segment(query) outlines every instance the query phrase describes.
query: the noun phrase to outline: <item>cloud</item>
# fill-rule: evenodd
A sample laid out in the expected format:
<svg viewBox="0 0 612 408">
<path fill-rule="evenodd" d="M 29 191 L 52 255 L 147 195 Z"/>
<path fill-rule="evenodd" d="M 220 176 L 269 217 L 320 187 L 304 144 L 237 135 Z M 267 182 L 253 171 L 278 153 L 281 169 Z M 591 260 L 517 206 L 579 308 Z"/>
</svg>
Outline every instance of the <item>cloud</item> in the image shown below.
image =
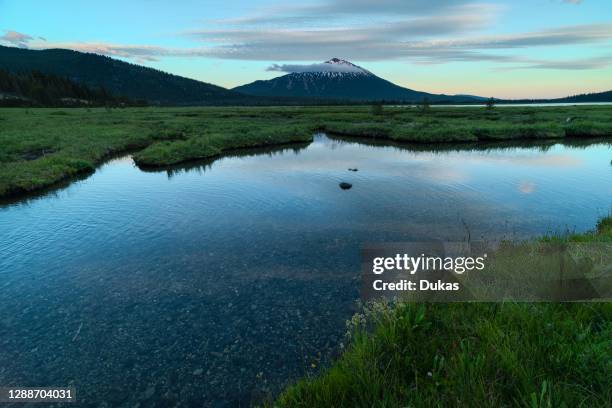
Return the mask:
<svg viewBox="0 0 612 408">
<path fill-rule="evenodd" d="M 0 37 L 0 42 L 8 45 L 15 46 L 23 48 L 27 47 L 30 41 L 35 39 L 29 35 L 21 33 L 16 31 L 10 30 L 5 30 L 5 34 Z"/>
<path fill-rule="evenodd" d="M 436 43 L 439 45 L 445 44 L 451 47 L 465 47 L 482 49 L 487 48 L 491 49 L 494 48 L 501 49 L 536 46 L 545 46 L 568 45 L 603 42 L 612 39 L 612 24 L 591 24 L 571 26 L 567 26 L 554 29 L 511 35 L 500 35 L 469 39 L 444 41 Z"/>
<path fill-rule="evenodd" d="M 201 42 L 211 49 L 211 53 L 218 58 L 254 60 L 325 60 L 334 55 L 347 55 L 350 59 L 367 60 L 387 60 L 410 55 L 402 50 L 411 46 L 404 43 L 444 37 L 459 38 L 464 34 L 478 31 L 488 27 L 495 21 L 500 10 L 500 6 L 489 4 L 476 4 L 469 0 L 417 0 L 409 1 L 387 0 L 331 0 L 326 2 L 296 6 L 274 6 L 255 16 L 244 16 L 234 19 L 215 21 L 217 27 L 187 31 L 185 35 Z"/>
<path fill-rule="evenodd" d="M 504 8 L 497 4 L 481 3 L 470 0 L 329 0 L 313 4 L 287 5 L 272 5 L 256 14 L 216 21 L 216 27 L 186 32 L 185 35 L 198 40 L 207 46 L 212 58 L 269 61 L 290 61 L 325 60 L 335 55 L 342 55 L 352 60 L 365 61 L 402 60 L 418 64 L 435 64 L 451 62 L 493 62 L 523 69 L 529 67 L 540 69 L 590 69 L 608 65 L 608 61 L 535 61 L 507 51 L 515 49 L 603 44 L 612 40 L 612 24 L 587 24 L 503 35 L 476 35 L 483 30 L 493 26 Z M 271 70 L 287 72 L 297 69 L 312 69 L 307 66 L 302 67 L 274 65 Z"/>
<path fill-rule="evenodd" d="M 484 11 L 481 15 L 463 14 L 446 16 L 422 17 L 381 24 L 362 25 L 349 27 L 297 28 L 267 28 L 257 27 L 214 29 L 190 31 L 185 34 L 193 38 L 204 42 L 216 44 L 259 44 L 263 43 L 304 45 L 309 44 L 324 44 L 330 42 L 344 43 L 384 41 L 455 34 L 477 29 L 484 28 L 488 23 L 487 15 Z"/>
<path fill-rule="evenodd" d="M 384 17 L 398 17 L 452 14 L 462 8 L 466 9 L 470 8 L 474 9 L 474 14 L 478 14 L 478 7 L 494 7 L 490 4 L 478 4 L 473 0 L 343 0 L 329 0 L 312 4 L 288 5 L 284 4 L 265 7 L 255 14 L 228 19 L 214 21 L 221 24 L 273 24 L 277 25 L 301 23 L 308 23 L 312 21 L 327 21 L 341 18 Z"/>
<path fill-rule="evenodd" d="M 359 67 L 342 64 L 343 65 L 334 64 L 320 63 L 318 64 L 299 65 L 295 64 L 283 65 L 273 64 L 265 70 L 270 71 L 274 71 L 290 73 L 317 72 L 363 72 Z"/>
<path fill-rule="evenodd" d="M 185 55 L 181 50 L 155 46 L 124 45 L 101 43 L 54 43 L 53 48 L 65 48 L 83 52 L 92 53 L 123 58 L 136 60 L 141 62 L 148 61 L 154 61 L 163 56 L 180 56 Z M 194 49 L 186 53 L 194 52 Z"/>
<path fill-rule="evenodd" d="M 612 39 L 612 24 L 592 24 L 562 27 L 554 29 L 508 35 L 466 36 L 454 36 L 467 28 L 482 23 L 482 16 L 455 15 L 456 16 L 426 17 L 383 25 L 317 29 L 239 28 L 219 30 L 204 30 L 188 33 L 208 45 L 211 56 L 226 59 L 293 61 L 316 60 L 325 60 L 334 55 L 344 55 L 348 58 L 361 61 L 372 61 L 401 59 L 417 63 L 442 63 L 456 61 L 487 61 L 505 63 L 523 63 L 528 61 L 518 56 L 494 53 L 499 50 L 603 43 Z M 417 38 L 439 36 L 443 34 L 452 35 L 452 38 Z"/>
<path fill-rule="evenodd" d="M 211 56 L 211 51 L 205 47 L 187 48 L 174 48 L 144 45 L 134 45 L 118 44 L 98 42 L 91 43 L 79 42 L 52 42 L 45 40 L 39 41 L 32 41 L 28 43 L 28 47 L 32 49 L 48 49 L 53 48 L 68 49 L 86 53 L 91 53 L 127 59 L 142 63 L 149 61 L 155 61 L 163 57 L 207 57 Z"/>
<path fill-rule="evenodd" d="M 473 1 L 463 0 L 413 0 L 409 1 L 403 0 L 332 0 L 324 4 L 312 7 L 311 10 L 315 10 L 320 13 L 353 14 L 357 13 L 371 15 L 372 13 L 413 14 L 422 14 L 434 11 L 438 12 L 445 9 L 473 3 Z"/>
<path fill-rule="evenodd" d="M 576 70 L 587 70 L 604 68 L 612 64 L 612 55 L 596 57 L 591 58 L 574 60 L 547 60 L 549 61 L 541 60 L 525 60 L 527 65 L 506 68 L 509 69 L 531 69 Z"/>
</svg>

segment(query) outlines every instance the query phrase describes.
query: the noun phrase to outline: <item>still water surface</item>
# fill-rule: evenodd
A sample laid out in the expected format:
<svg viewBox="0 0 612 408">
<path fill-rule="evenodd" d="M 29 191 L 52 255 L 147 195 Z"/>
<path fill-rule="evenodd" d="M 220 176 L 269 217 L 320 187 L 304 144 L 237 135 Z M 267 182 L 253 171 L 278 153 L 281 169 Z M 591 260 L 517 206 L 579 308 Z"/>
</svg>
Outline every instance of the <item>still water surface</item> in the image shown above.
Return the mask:
<svg viewBox="0 0 612 408">
<path fill-rule="evenodd" d="M 473 238 L 523 238 L 550 232 L 590 229 L 612 206 L 612 149 L 610 144 L 505 146 L 444 148 L 440 150 L 369 144 L 332 139 L 320 134 L 310 145 L 241 154 L 161 172 L 144 172 L 135 167 L 130 157 L 109 161 L 90 177 L 51 194 L 0 206 L 0 384 L 22 386 L 75 386 L 80 403 L 113 406 L 173 406 L 230 406 L 258 402 L 295 378 L 328 363 L 338 349 L 358 295 L 361 243 L 372 242 L 465 238 L 467 225 Z M 343 181 L 354 184 L 349 191 L 337 187 Z"/>
</svg>

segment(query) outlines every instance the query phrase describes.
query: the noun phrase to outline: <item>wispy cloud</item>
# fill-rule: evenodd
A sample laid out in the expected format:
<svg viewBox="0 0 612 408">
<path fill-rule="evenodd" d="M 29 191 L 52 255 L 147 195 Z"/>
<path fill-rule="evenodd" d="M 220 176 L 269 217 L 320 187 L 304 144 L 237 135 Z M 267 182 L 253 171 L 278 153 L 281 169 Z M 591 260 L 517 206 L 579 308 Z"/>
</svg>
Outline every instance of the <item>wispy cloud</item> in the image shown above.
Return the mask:
<svg viewBox="0 0 612 408">
<path fill-rule="evenodd" d="M 526 59 L 518 55 L 498 54 L 497 50 L 603 43 L 612 40 L 612 24 L 598 24 L 570 26 L 547 30 L 507 35 L 465 36 L 457 38 L 437 38 L 413 39 L 418 36 L 443 34 L 448 24 L 435 25 L 434 21 L 454 19 L 472 26 L 478 22 L 466 16 L 443 16 L 438 19 L 426 18 L 418 19 L 421 24 L 412 22 L 387 24 L 383 26 L 328 29 L 299 29 L 253 28 L 202 31 L 189 33 L 208 45 L 210 54 L 218 58 L 252 60 L 280 60 L 285 61 L 324 60 L 332 56 L 342 55 L 348 58 L 363 61 L 394 60 L 401 59 L 417 63 L 443 63 L 455 61 L 490 61 L 504 63 L 523 63 Z M 458 23 L 451 30 L 462 31 Z"/>
<path fill-rule="evenodd" d="M 273 71 L 289 73 L 318 72 L 360 72 L 363 70 L 358 67 L 344 64 L 341 65 L 337 64 L 317 63 L 319 64 L 308 64 L 304 65 L 296 64 L 285 64 L 281 65 L 277 64 L 272 65 L 265 70 L 269 71 Z"/>
<path fill-rule="evenodd" d="M 474 0 L 413 0 L 409 1 L 401 0 L 332 0 L 322 4 L 313 6 L 309 9 L 319 14 L 357 14 L 357 13 L 369 15 L 373 14 L 423 14 L 431 12 L 443 13 L 449 8 L 461 6 L 467 4 L 472 4 Z"/>
<path fill-rule="evenodd" d="M 525 65 L 519 65 L 511 67 L 500 68 L 513 70 L 520 69 L 536 69 L 559 70 L 586 70 L 604 68 L 612 65 L 612 55 L 608 55 L 606 56 L 596 57 L 583 59 L 569 60 L 524 60 Z"/>
<path fill-rule="evenodd" d="M 329 0 L 310 4 L 301 2 L 297 4 L 277 4 L 260 9 L 259 13 L 215 21 L 221 24 L 246 24 L 257 25 L 270 23 L 292 25 L 298 23 L 306 23 L 336 20 L 342 18 L 378 17 L 383 16 L 388 19 L 390 17 L 409 17 L 429 15 L 443 15 L 456 12 L 462 8 L 467 9 L 471 7 L 477 12 L 476 7 L 499 7 L 488 4 L 478 4 L 473 0 L 342 0 Z"/>
<path fill-rule="evenodd" d="M 419 64 L 432 64 L 459 61 L 485 61 L 510 64 L 531 62 L 516 52 L 509 54 L 509 50 L 525 48 L 601 44 L 612 40 L 612 24 L 586 24 L 504 35 L 478 35 L 483 29 L 494 26 L 503 8 L 496 4 L 480 3 L 468 0 L 329 0 L 321 3 L 271 6 L 259 13 L 216 22 L 218 27 L 189 31 L 184 34 L 208 46 L 213 57 L 226 59 L 282 61 L 324 60 L 337 55 L 360 61 L 402 60 Z M 536 64 L 538 68 L 585 69 L 595 65 L 574 61 L 561 66 L 544 62 Z"/>
<path fill-rule="evenodd" d="M 536 46 L 547 46 L 568 45 L 592 43 L 598 43 L 612 39 L 612 24 L 588 24 L 584 25 L 579 25 L 562 27 L 554 29 L 510 35 L 487 36 L 478 38 L 469 38 L 461 40 L 449 40 L 437 42 L 438 45 L 444 45 L 458 47 L 500 49 Z"/>
<path fill-rule="evenodd" d="M 27 37 L 28 41 L 22 41 L 20 45 L 24 48 L 37 49 L 48 49 L 53 48 L 68 49 L 86 53 L 91 53 L 127 59 L 142 63 L 149 61 L 155 61 L 163 57 L 211 57 L 211 50 L 205 47 L 185 48 L 175 48 L 155 46 L 141 45 L 118 44 L 99 42 L 54 42 L 48 41 L 42 37 L 35 38 L 32 36 L 20 34 Z M 19 45 L 14 41 L 6 41 L 2 35 L 0 42 L 9 45 Z"/>
<path fill-rule="evenodd" d="M 333 27 L 326 26 L 310 28 L 275 28 L 244 26 L 240 28 L 230 27 L 219 29 L 213 29 L 195 30 L 184 33 L 197 40 L 218 44 L 250 44 L 269 43 L 294 44 L 298 45 L 323 43 L 331 41 L 341 42 L 393 40 L 397 41 L 410 38 L 436 37 L 442 35 L 457 34 L 486 27 L 489 23 L 489 17 L 485 9 L 481 14 L 463 14 L 412 18 L 399 21 L 389 21 L 384 24 L 373 23 L 367 25 L 361 24 L 353 26 Z"/>
<path fill-rule="evenodd" d="M 165 47 L 141 45 L 125 45 L 99 42 L 93 43 L 76 42 L 72 43 L 59 43 L 47 43 L 53 48 L 62 48 L 74 50 L 82 52 L 99 54 L 113 57 L 117 57 L 134 60 L 138 62 L 155 61 L 162 57 L 199 56 L 207 56 L 205 48 L 189 49 L 169 48 Z"/>
<path fill-rule="evenodd" d="M 9 30 L 5 30 L 4 35 L 0 36 L 0 43 L 3 43 L 7 45 L 20 47 L 24 48 L 27 47 L 30 41 L 35 40 L 32 36 L 15 31 Z"/>
</svg>

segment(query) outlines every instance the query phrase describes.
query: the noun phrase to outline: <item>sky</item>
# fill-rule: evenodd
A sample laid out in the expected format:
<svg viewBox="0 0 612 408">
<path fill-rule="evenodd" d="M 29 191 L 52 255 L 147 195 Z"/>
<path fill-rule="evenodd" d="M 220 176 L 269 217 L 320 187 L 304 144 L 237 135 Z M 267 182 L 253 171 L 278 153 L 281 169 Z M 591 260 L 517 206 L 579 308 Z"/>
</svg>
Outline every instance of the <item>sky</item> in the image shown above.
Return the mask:
<svg viewBox="0 0 612 408">
<path fill-rule="evenodd" d="M 268 79 L 294 71 L 306 70 L 333 57 L 343 58 L 401 86 L 432 93 L 469 94 L 502 98 L 550 98 L 612 89 L 612 6 L 609 0 L 304 0 L 300 2 L 241 0 L 184 0 L 80 1 L 0 0 L 0 44 L 34 49 L 65 48 L 102 54 L 230 88 L 260 79 Z"/>
</svg>

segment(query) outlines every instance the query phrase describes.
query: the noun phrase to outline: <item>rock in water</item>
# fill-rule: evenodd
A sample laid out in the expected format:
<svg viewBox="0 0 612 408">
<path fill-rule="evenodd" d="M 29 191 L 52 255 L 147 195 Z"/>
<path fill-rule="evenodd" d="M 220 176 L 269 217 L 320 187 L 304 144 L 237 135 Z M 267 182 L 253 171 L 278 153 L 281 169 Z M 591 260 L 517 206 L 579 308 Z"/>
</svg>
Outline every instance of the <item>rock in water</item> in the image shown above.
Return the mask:
<svg viewBox="0 0 612 408">
<path fill-rule="evenodd" d="M 349 168 L 348 170 L 353 172 L 357 172 L 359 170 L 356 168 Z"/>
<path fill-rule="evenodd" d="M 339 185 L 341 189 L 346 190 L 352 188 L 352 184 L 345 182 L 341 182 Z"/>
</svg>

